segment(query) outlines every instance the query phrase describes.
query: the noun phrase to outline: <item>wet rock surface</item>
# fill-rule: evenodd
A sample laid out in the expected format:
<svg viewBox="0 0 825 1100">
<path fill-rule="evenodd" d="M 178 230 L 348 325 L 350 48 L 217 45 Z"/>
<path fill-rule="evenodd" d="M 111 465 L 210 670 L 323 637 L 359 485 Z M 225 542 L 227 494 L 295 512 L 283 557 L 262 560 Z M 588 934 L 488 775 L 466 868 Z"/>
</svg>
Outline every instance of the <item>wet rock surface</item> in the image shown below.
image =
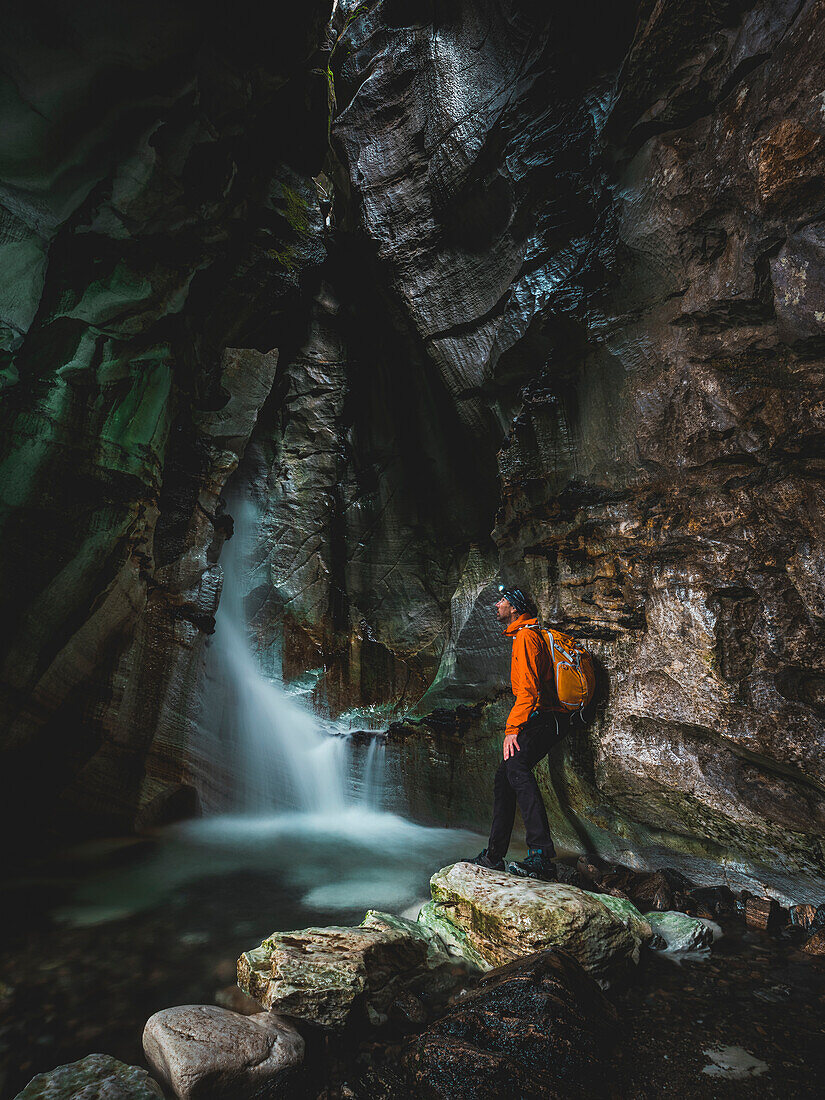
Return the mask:
<svg viewBox="0 0 825 1100">
<path fill-rule="evenodd" d="M 439 937 L 426 926 L 387 914 L 369 912 L 359 927 L 333 926 L 275 933 L 257 948 L 244 953 L 238 961 L 238 985 L 265 1007 L 325 1028 L 342 1028 L 353 1015 L 375 1024 L 386 1023 L 387 1013 L 400 995 L 419 988 L 449 987 L 455 980 L 454 967 Z"/>
<path fill-rule="evenodd" d="M 614 1011 L 593 981 L 573 958 L 560 951 L 546 951 L 489 972 L 439 1020 L 415 1040 L 404 1054 L 404 1064 L 419 1095 L 426 1097 L 483 1098 L 589 1096 L 603 1084 L 616 1022 Z"/>
<path fill-rule="evenodd" d="M 143 1065 L 141 1033 L 149 1016 L 179 1001 L 206 1005 L 231 980 L 235 969 L 232 956 L 267 928 L 260 913 L 282 911 L 289 928 L 324 920 L 323 914 L 296 911 L 292 890 L 263 876 L 237 873 L 180 888 L 173 903 L 98 925 L 73 927 L 48 918 L 52 902 L 42 875 L 31 898 L 8 889 L 10 923 L 0 953 L 0 1075 L 3 1093 L 14 1097 L 36 1074 L 84 1057 L 90 1050 L 105 1051 L 126 1064 Z M 825 971 L 820 958 L 801 950 L 809 932 L 791 923 L 773 935 L 747 926 L 743 916 L 731 911 L 718 917 L 724 934 L 704 961 L 687 960 L 678 967 L 654 951 L 643 950 L 632 984 L 607 990 L 625 1028 L 612 1072 L 618 1094 L 657 1098 L 664 1090 L 701 1097 L 737 1096 L 802 1097 L 815 1096 L 824 1070 L 820 1023 L 825 1005 Z M 410 1097 L 409 1080 L 397 1081 L 403 1046 L 419 1026 L 400 1021 L 393 1010 L 384 1026 L 346 1035 L 335 1048 L 330 1033 L 309 1040 L 306 1065 L 319 1075 L 318 1093 L 345 1083 L 359 1098 Z M 704 1050 L 740 1047 L 770 1067 L 757 1081 L 728 1082 L 702 1073 L 711 1060 Z M 415 994 L 432 1023 L 444 1013 L 443 1000 Z M 364 909 L 360 909 L 345 918 L 355 926 Z M 466 973 L 459 989 L 473 985 Z M 602 866 L 601 873 L 619 873 Z"/>
<path fill-rule="evenodd" d="M 652 912 L 644 915 L 653 930 L 654 936 L 659 936 L 664 943 L 665 949 L 674 952 L 694 951 L 709 947 L 713 940 L 713 930 L 700 920 L 678 912 Z"/>
<path fill-rule="evenodd" d="M 417 922 L 430 929 L 438 935 L 449 954 L 464 961 L 469 967 L 483 971 L 491 969 L 493 965 L 473 947 L 466 932 L 449 920 L 445 912 L 445 907 L 430 901 L 422 907 L 417 918 Z"/>
<path fill-rule="evenodd" d="M 463 930 L 474 949 L 491 964 L 498 965 L 551 946 L 563 949 L 589 972 L 601 979 L 622 976 L 627 968 L 638 961 L 641 948 L 652 936 L 651 928 L 629 902 L 587 893 L 575 887 L 520 879 L 465 863 L 457 863 L 438 872 L 430 881 L 433 901 L 451 923 Z"/>
</svg>

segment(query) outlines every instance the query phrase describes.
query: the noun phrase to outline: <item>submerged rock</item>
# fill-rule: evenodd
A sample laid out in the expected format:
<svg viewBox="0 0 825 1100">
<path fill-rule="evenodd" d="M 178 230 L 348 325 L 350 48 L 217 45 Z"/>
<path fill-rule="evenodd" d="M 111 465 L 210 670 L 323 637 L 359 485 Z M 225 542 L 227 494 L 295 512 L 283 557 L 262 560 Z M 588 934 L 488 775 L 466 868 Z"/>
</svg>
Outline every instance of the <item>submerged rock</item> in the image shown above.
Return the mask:
<svg viewBox="0 0 825 1100">
<path fill-rule="evenodd" d="M 663 940 L 667 951 L 672 953 L 698 950 L 709 946 L 713 941 L 713 929 L 702 921 L 679 912 L 653 912 L 645 914 L 645 918 L 649 923 L 654 933 Z"/>
<path fill-rule="evenodd" d="M 588 893 L 570 885 L 525 880 L 465 863 L 458 863 L 440 870 L 431 880 L 432 896 L 450 922 L 465 931 L 471 946 L 492 965 L 501 965 L 513 959 L 550 947 L 563 948 L 585 968 L 600 979 L 616 973 L 629 963 L 638 963 L 640 948 L 653 936 L 650 927 L 629 902 Z"/>
<path fill-rule="evenodd" d="M 457 1100 L 464 1098 L 529 1098 L 602 1094 L 607 1050 L 615 1014 L 594 981 L 571 956 L 560 950 L 548 950 L 511 963 L 484 975 L 477 988 L 463 997 L 412 1044 L 403 1061 L 420 1094 Z"/>
<path fill-rule="evenodd" d="M 758 1058 L 740 1046 L 729 1046 L 706 1049 L 703 1053 L 711 1060 L 703 1069 L 702 1073 L 710 1076 L 732 1081 L 757 1077 L 768 1071 L 768 1064 Z"/>
<path fill-rule="evenodd" d="M 372 1024 L 385 1023 L 388 1010 L 401 989 L 444 988 L 453 982 L 452 961 L 439 937 L 425 925 L 370 910 L 359 927 L 334 926 L 274 933 L 258 947 L 243 954 L 238 961 L 238 985 L 269 1009 L 275 1009 L 326 1028 L 341 1028 L 355 1012 L 363 1011 Z"/>
<path fill-rule="evenodd" d="M 135 1066 L 129 1066 L 106 1054 L 92 1054 L 80 1060 L 58 1067 L 49 1072 L 37 1074 L 14 1100 L 157 1100 L 163 1096 L 161 1089 L 149 1076 L 145 1069 Z"/>
<path fill-rule="evenodd" d="M 247 1017 L 212 1005 L 189 1005 L 164 1010 L 153 1015 L 145 1025 L 143 1047 L 150 1066 L 181 1100 L 207 1096 L 212 1100 L 244 1100 L 265 1095 L 273 1098 L 290 1096 L 296 1070 L 304 1058 L 304 1040 L 289 1022 L 268 1011 Z"/>
</svg>

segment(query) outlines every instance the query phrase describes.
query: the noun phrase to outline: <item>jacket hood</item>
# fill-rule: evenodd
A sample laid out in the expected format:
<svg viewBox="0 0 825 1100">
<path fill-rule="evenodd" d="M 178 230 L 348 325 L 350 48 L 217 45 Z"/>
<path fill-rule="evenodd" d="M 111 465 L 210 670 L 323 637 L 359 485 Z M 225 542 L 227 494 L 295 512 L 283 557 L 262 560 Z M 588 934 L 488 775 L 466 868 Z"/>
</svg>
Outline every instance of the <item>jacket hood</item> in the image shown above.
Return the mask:
<svg viewBox="0 0 825 1100">
<path fill-rule="evenodd" d="M 538 623 L 537 617 L 531 617 L 525 614 L 522 614 L 510 623 L 503 632 L 503 635 L 513 637 L 521 628 L 533 626 Z"/>
</svg>

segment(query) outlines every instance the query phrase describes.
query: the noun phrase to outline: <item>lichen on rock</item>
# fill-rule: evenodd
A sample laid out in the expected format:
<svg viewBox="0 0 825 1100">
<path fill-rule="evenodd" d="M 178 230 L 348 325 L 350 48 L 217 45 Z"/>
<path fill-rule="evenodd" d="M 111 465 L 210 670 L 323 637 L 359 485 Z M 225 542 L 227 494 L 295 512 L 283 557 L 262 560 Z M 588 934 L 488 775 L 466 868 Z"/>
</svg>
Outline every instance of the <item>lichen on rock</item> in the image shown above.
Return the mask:
<svg viewBox="0 0 825 1100">
<path fill-rule="evenodd" d="M 455 980 L 451 959 L 439 937 L 422 924 L 370 910 L 359 927 L 332 926 L 274 933 L 257 948 L 244 953 L 238 961 L 238 985 L 267 1008 L 332 1029 L 343 1027 L 352 1015 L 360 1015 L 374 1024 L 385 1023 L 387 1010 L 400 989 L 446 988 Z"/>
<path fill-rule="evenodd" d="M 37 1075 L 29 1083 L 17 1096 L 15 1100 L 74 1100 L 81 1096 L 86 1100 L 155 1100 L 163 1096 L 162 1090 L 144 1068 L 127 1065 L 108 1055 L 102 1054 L 92 1054 L 80 1060 Z"/>
<path fill-rule="evenodd" d="M 464 931 L 472 947 L 493 967 L 549 947 L 558 947 L 569 953 L 587 970 L 603 981 L 619 975 L 630 965 L 638 962 L 641 948 L 652 936 L 650 926 L 629 902 L 594 894 L 560 883 L 546 883 L 488 870 L 468 863 L 458 863 L 438 871 L 431 879 L 432 899 L 449 921 Z"/>
</svg>

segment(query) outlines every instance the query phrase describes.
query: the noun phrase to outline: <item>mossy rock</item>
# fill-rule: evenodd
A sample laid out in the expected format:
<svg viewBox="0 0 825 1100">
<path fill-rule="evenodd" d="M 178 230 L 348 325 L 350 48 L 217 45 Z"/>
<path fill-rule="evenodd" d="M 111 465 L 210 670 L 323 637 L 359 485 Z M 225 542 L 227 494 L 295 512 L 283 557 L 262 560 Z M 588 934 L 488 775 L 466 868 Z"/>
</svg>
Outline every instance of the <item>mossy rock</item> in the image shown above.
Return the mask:
<svg viewBox="0 0 825 1100">
<path fill-rule="evenodd" d="M 328 926 L 274 933 L 257 948 L 244 953 L 238 961 L 238 985 L 266 1008 L 331 1030 L 343 1027 L 353 1015 L 363 1015 L 373 1024 L 385 1023 L 389 1006 L 402 989 L 440 991 L 448 987 L 456 980 L 451 958 L 437 935 L 419 923 L 370 910 L 359 927 Z"/>
<path fill-rule="evenodd" d="M 424 905 L 418 915 L 418 923 L 436 933 L 444 944 L 449 954 L 463 961 L 472 969 L 484 971 L 492 969 L 492 965 L 472 946 L 466 932 L 458 926 L 451 923 L 444 914 L 444 910 L 431 901 Z"/>
<path fill-rule="evenodd" d="M 652 936 L 650 927 L 638 912 L 631 913 L 627 903 L 615 904 L 622 900 L 591 894 L 567 884 L 521 879 L 466 863 L 458 863 L 437 872 L 431 879 L 432 897 L 449 921 L 465 932 L 471 946 L 493 967 L 550 947 L 561 948 L 577 959 L 582 966 L 600 980 L 611 979 L 638 961 L 641 948 Z"/>
<path fill-rule="evenodd" d="M 650 912 L 644 916 L 654 931 L 665 943 L 665 950 L 670 953 L 701 950 L 709 948 L 713 941 L 713 929 L 702 921 L 677 911 Z"/>
<path fill-rule="evenodd" d="M 92 1054 L 80 1060 L 58 1067 L 48 1072 L 36 1075 L 14 1100 L 81 1100 L 129 1100 L 162 1100 L 163 1094 L 160 1088 L 149 1076 L 145 1069 L 127 1065 L 108 1055 L 102 1054 Z"/>
</svg>

